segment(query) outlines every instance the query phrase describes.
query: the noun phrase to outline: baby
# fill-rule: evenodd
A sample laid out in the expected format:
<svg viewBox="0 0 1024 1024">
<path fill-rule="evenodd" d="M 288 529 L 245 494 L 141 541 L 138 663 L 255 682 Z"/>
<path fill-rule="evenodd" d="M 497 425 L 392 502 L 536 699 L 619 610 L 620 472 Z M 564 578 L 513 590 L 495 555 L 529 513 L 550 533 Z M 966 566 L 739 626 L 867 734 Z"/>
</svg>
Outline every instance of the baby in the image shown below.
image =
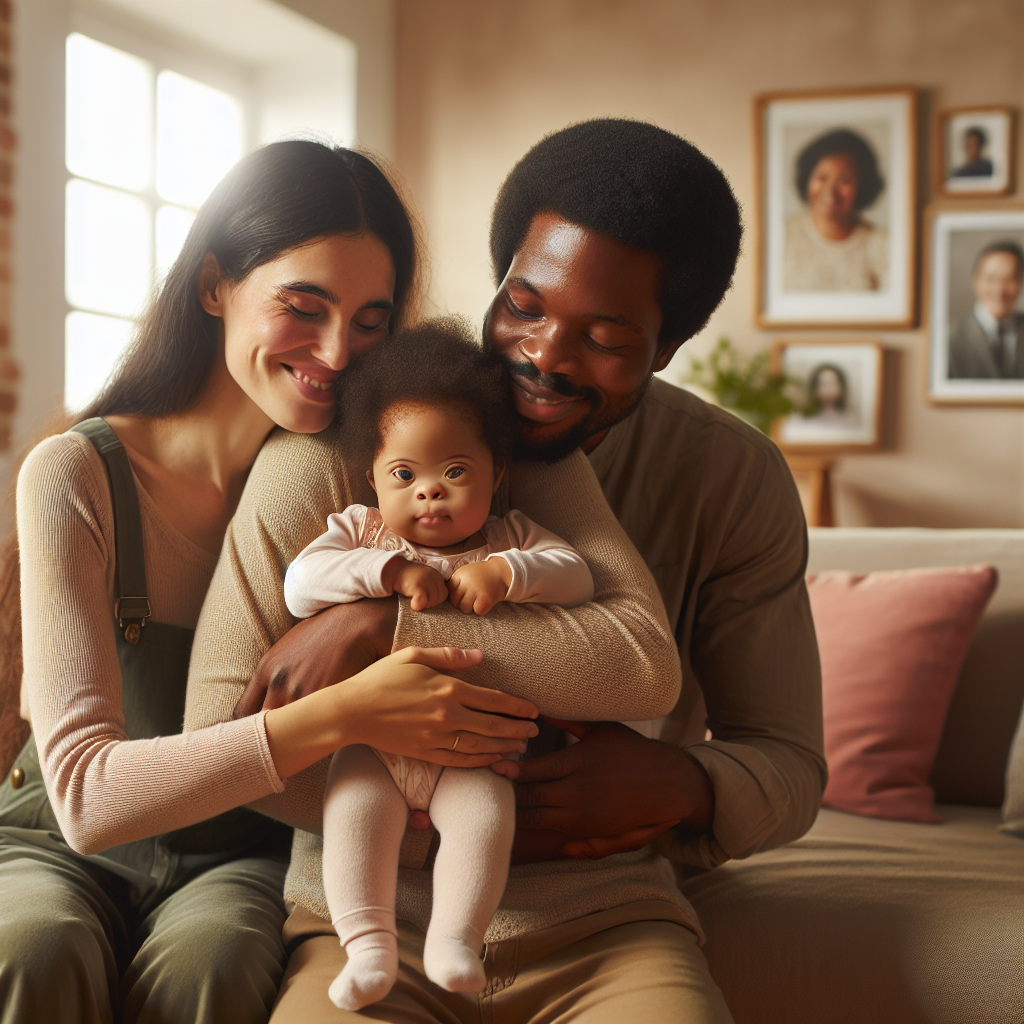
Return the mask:
<svg viewBox="0 0 1024 1024">
<path fill-rule="evenodd" d="M 308 617 L 330 605 L 397 593 L 408 597 L 414 610 L 428 609 L 448 600 L 465 613 L 485 614 L 501 601 L 575 605 L 593 598 L 593 579 L 583 559 L 562 540 L 514 510 L 500 519 L 490 515 L 491 499 L 501 482 L 513 427 L 508 385 L 501 368 L 486 365 L 480 351 L 457 321 L 441 320 L 403 333 L 365 357 L 346 377 L 340 397 L 345 424 L 373 461 L 367 475 L 380 509 L 355 504 L 329 517 L 327 532 L 306 547 L 289 567 L 285 580 L 286 604 L 296 617 Z M 442 839 L 433 868 L 433 910 L 422 957 L 427 978 L 450 991 L 480 992 L 486 982 L 480 955 L 486 930 L 506 885 L 515 820 L 512 783 L 487 768 L 450 768 L 361 746 L 339 749 L 330 767 L 324 807 L 324 883 L 332 920 L 349 960 L 328 991 L 337 1007 L 354 1011 L 387 995 L 398 974 L 395 899 L 399 851 L 410 808 L 427 811 Z"/>
</svg>

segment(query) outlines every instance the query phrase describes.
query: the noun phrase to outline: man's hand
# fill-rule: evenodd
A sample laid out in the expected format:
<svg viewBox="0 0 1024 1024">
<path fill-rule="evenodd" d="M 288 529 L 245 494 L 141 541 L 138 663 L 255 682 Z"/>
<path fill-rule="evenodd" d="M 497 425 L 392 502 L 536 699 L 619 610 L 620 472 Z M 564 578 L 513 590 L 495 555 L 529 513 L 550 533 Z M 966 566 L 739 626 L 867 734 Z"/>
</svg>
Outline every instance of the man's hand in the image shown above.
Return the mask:
<svg viewBox="0 0 1024 1024">
<path fill-rule="evenodd" d="M 507 770 L 504 763 L 502 773 L 517 777 L 517 831 L 512 858 L 514 863 L 571 858 L 595 858 L 641 849 L 669 827 L 682 823 L 696 833 L 708 831 L 713 815 L 713 792 L 710 780 L 700 763 L 680 748 L 644 737 L 620 723 L 548 722 L 579 737 L 578 743 Z"/>
<path fill-rule="evenodd" d="M 420 611 L 434 607 L 444 602 L 448 596 L 447 586 L 443 576 L 435 569 L 427 565 L 409 561 L 400 556 L 393 559 L 386 565 L 381 581 L 395 593 L 409 597 L 411 610 Z"/>
<path fill-rule="evenodd" d="M 465 565 L 456 570 L 447 584 L 449 599 L 454 606 L 464 613 L 482 615 L 486 614 L 497 604 L 505 599 L 512 581 L 512 570 L 506 559 L 499 557 Z"/>
<path fill-rule="evenodd" d="M 398 601 L 394 598 L 383 598 L 336 605 L 298 623 L 266 652 L 234 709 L 234 718 L 242 718 L 262 710 L 284 706 L 310 693 L 350 677 L 391 652 L 398 615 Z"/>
</svg>

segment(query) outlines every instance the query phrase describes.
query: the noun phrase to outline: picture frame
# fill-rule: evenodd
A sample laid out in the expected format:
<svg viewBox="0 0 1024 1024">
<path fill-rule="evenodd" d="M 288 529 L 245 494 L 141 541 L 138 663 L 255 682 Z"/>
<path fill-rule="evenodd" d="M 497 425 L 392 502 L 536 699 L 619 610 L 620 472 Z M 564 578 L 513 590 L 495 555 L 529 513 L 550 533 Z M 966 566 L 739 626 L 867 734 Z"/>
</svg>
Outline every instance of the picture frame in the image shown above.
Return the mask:
<svg viewBox="0 0 1024 1024">
<path fill-rule="evenodd" d="M 773 426 L 772 437 L 784 453 L 799 455 L 855 453 L 879 450 L 882 444 L 884 349 L 879 341 L 847 340 L 790 339 L 776 341 L 772 350 L 772 370 L 796 381 L 803 409 L 778 420 Z"/>
<path fill-rule="evenodd" d="M 756 320 L 765 329 L 830 328 L 906 329 L 916 325 L 917 92 L 911 87 L 874 88 L 764 94 L 755 100 L 756 225 Z"/>
<path fill-rule="evenodd" d="M 938 203 L 927 208 L 925 232 L 926 323 L 925 396 L 934 405 L 1024 406 L 1024 288 L 1020 287 L 1024 263 L 1024 204 Z"/>
<path fill-rule="evenodd" d="M 933 157 L 935 194 L 959 198 L 980 197 L 992 198 L 1009 194 L 1014 190 L 1016 169 L 1016 110 L 1007 106 L 979 106 L 946 109 L 937 114 Z"/>
</svg>

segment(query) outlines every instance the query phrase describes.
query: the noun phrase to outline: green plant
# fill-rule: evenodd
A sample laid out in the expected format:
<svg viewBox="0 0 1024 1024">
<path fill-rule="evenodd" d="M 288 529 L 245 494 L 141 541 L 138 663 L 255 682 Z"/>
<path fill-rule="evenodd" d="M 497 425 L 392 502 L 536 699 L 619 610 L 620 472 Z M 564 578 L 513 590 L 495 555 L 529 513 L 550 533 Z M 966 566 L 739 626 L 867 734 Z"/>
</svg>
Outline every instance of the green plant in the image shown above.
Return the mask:
<svg viewBox="0 0 1024 1024">
<path fill-rule="evenodd" d="M 721 337 L 707 359 L 692 359 L 689 372 L 684 379 L 709 391 L 721 406 L 735 413 L 764 433 L 770 432 L 773 421 L 798 409 L 799 405 L 791 396 L 799 382 L 792 378 L 771 372 L 769 351 L 764 351 L 748 357 L 739 351 L 727 337 Z"/>
</svg>

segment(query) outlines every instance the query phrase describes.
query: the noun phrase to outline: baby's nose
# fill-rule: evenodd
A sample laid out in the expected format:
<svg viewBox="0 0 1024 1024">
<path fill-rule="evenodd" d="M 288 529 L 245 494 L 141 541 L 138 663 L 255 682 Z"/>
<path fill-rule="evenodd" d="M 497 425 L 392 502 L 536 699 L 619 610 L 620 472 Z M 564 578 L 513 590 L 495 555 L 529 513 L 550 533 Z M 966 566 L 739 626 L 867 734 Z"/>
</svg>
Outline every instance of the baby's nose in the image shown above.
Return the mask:
<svg viewBox="0 0 1024 1024">
<path fill-rule="evenodd" d="M 438 500 L 444 497 L 445 493 L 444 489 L 440 483 L 432 483 L 434 484 L 423 485 L 418 492 L 418 497 L 422 500 Z"/>
</svg>

